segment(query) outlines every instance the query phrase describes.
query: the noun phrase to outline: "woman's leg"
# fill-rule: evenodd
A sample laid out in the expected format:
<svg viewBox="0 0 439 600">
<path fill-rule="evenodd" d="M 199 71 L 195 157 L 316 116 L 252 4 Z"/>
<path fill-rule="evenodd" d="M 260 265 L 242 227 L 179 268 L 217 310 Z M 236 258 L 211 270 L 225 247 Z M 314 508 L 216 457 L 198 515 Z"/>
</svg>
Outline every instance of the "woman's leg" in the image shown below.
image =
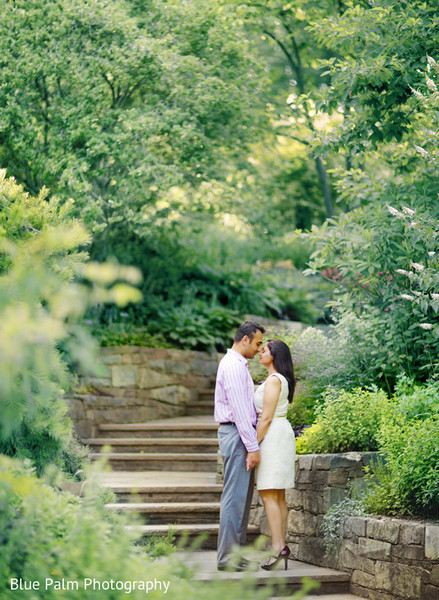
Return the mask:
<svg viewBox="0 0 439 600">
<path fill-rule="evenodd" d="M 285 529 L 283 529 L 283 521 L 284 519 L 281 507 L 279 503 L 279 490 L 259 490 L 259 494 L 263 502 L 272 538 L 272 547 L 276 555 L 285 547 Z"/>
<path fill-rule="evenodd" d="M 282 547 L 286 546 L 285 545 L 285 539 L 287 528 L 288 511 L 285 494 L 285 490 L 278 490 L 278 500 L 281 511 L 282 524 L 282 528 L 284 544 Z"/>
</svg>

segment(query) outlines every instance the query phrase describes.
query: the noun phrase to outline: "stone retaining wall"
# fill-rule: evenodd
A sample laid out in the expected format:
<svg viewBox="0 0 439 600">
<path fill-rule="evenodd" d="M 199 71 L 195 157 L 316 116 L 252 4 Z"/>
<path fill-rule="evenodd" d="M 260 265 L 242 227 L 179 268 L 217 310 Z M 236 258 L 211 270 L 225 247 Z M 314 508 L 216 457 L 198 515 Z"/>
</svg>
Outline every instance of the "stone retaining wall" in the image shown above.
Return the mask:
<svg viewBox="0 0 439 600">
<path fill-rule="evenodd" d="M 97 426 L 102 423 L 127 423 L 142 422 L 160 418 L 180 416 L 185 413 L 185 408 L 188 403 L 196 400 L 200 390 L 212 388 L 218 364 L 219 355 L 211 355 L 205 352 L 125 346 L 102 348 L 100 352 L 101 373 L 99 378 L 95 377 L 84 380 L 83 385 L 84 393 L 76 393 L 68 397 L 70 417 L 73 419 L 78 435 L 83 438 L 92 437 L 96 432 Z"/>
<path fill-rule="evenodd" d="M 374 453 L 348 453 L 325 455 L 299 455 L 296 462 L 296 487 L 287 492 L 288 514 L 288 529 L 287 542 L 291 549 L 293 559 L 350 572 L 352 576 L 351 591 L 371 600 L 439 600 L 439 522 L 424 522 L 386 517 L 347 517 L 344 522 L 338 555 L 325 556 L 322 526 L 324 515 L 331 506 L 345 497 L 349 485 L 360 485 L 364 474 L 363 467 L 371 462 Z M 269 535 L 269 528 L 259 496 L 255 493 L 250 522 L 259 525 L 262 533 Z"/>
</svg>

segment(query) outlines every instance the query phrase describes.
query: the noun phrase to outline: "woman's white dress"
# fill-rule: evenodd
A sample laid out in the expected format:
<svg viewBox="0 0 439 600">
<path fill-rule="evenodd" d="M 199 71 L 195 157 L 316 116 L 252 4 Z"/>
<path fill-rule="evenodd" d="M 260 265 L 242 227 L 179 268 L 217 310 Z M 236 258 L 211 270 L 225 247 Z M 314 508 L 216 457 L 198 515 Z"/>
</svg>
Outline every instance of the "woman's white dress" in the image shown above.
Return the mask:
<svg viewBox="0 0 439 600">
<path fill-rule="evenodd" d="M 284 489 L 293 488 L 295 484 L 295 457 L 296 453 L 294 432 L 286 417 L 288 406 L 288 380 L 279 373 L 274 373 L 270 377 L 278 377 L 281 382 L 281 390 L 272 421 L 260 445 L 261 459 L 256 471 L 256 482 L 258 490 L 271 489 Z M 268 378 L 255 390 L 254 402 L 259 419 L 262 413 L 265 385 Z"/>
</svg>

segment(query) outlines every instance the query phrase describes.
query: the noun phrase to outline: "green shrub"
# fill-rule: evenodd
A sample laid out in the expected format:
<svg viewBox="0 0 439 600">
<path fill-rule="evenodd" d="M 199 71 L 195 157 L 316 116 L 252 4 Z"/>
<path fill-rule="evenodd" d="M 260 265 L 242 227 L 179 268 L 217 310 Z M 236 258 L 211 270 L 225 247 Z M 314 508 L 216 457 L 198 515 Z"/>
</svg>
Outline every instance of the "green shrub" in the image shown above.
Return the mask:
<svg viewBox="0 0 439 600">
<path fill-rule="evenodd" d="M 61 207 L 56 197 L 48 201 L 44 190 L 37 199 L 28 194 L 11 179 L 5 179 L 5 172 L 0 172 L 0 453 L 30 459 L 41 475 L 50 463 L 62 464 L 72 438 L 72 425 L 67 416 L 67 407 L 63 396 L 70 383 L 66 361 L 68 356 L 77 369 L 90 372 L 96 363 L 93 341 L 78 324 L 88 306 L 98 303 L 115 302 L 121 306 L 140 297 L 138 291 L 122 282 L 139 280 L 136 269 L 109 264 L 99 265 L 87 261 L 87 254 L 80 250 L 91 241 L 88 232 L 76 221 L 69 216 L 72 206 L 71 202 Z"/>
<path fill-rule="evenodd" d="M 420 419 L 422 420 L 430 416 L 439 414 L 439 381 L 435 380 L 431 380 L 422 385 L 416 383 L 405 375 L 401 375 L 397 380 L 395 391 L 395 395 L 398 403 L 398 410 L 405 420 Z"/>
<path fill-rule="evenodd" d="M 0 542 L 2 549 L 0 556 L 0 597 L 5 600 L 35 600 L 42 599 L 91 600 L 101 596 L 113 600 L 119 600 L 127 594 L 125 590 L 95 591 L 90 587 L 85 590 L 83 584 L 85 577 L 101 582 L 112 581 L 129 584 L 134 581 L 170 581 L 166 597 L 170 600 L 204 600 L 207 591 L 206 583 L 193 581 L 193 571 L 183 565 L 175 555 L 154 560 L 147 556 L 143 547 L 133 545 L 134 534 L 128 532 L 122 517 L 105 509 L 93 494 L 93 486 L 86 486 L 86 496 L 82 501 L 71 495 L 57 492 L 40 480 L 18 460 L 0 457 Z M 271 588 L 257 590 L 255 579 L 246 578 L 242 581 L 211 581 L 207 592 L 211 600 L 264 600 L 272 594 Z M 11 578 L 40 582 L 40 590 L 11 590 Z M 58 582 L 78 582 L 78 589 L 45 589 L 46 577 Z M 136 600 L 145 599 L 145 590 L 135 589 L 128 596 Z M 147 594 L 152 598 L 163 598 L 163 589 Z M 160 554 L 157 542 L 151 546 L 156 554 Z"/>
<path fill-rule="evenodd" d="M 385 514 L 394 514 L 403 513 L 421 516 L 437 516 L 439 509 L 439 420 L 435 415 L 422 421 L 418 420 L 402 422 L 396 419 L 382 424 L 380 435 L 380 449 L 385 458 L 385 464 L 373 469 L 374 474 L 378 482 L 370 486 L 366 500 L 366 505 L 369 510 Z"/>
<path fill-rule="evenodd" d="M 100 346 L 106 347 L 109 346 L 135 346 L 159 348 L 169 348 L 173 346 L 165 340 L 164 336 L 160 333 L 151 334 L 147 327 L 139 327 L 130 322 L 116 322 L 107 325 L 93 326 L 91 330 L 92 335 L 96 338 Z"/>
<path fill-rule="evenodd" d="M 357 388 L 351 392 L 331 390 L 327 391 L 322 405 L 316 409 L 316 421 L 313 426 L 305 431 L 298 441 L 298 453 L 329 453 L 355 451 L 375 451 L 379 448 L 378 436 L 382 419 L 392 410 L 391 403 L 384 392 L 379 390 L 368 391 Z"/>
<path fill-rule="evenodd" d="M 372 465 L 368 476 L 369 484 L 365 504 L 370 512 L 385 514 L 399 514 L 404 513 L 422 516 L 436 516 L 439 510 L 439 430 L 438 409 L 439 405 L 438 384 L 435 380 L 428 382 L 423 386 L 416 384 L 405 376 L 400 376 L 397 381 L 395 398 L 392 411 L 386 414 L 386 418 L 382 420 L 378 437 L 380 451 L 384 460 Z"/>
</svg>

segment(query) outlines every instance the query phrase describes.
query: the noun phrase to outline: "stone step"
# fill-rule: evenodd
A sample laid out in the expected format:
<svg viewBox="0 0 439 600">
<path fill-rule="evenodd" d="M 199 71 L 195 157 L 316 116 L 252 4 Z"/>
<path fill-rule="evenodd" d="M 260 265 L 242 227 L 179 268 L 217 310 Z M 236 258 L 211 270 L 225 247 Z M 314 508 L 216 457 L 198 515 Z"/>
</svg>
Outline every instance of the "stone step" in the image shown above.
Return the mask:
<svg viewBox="0 0 439 600">
<path fill-rule="evenodd" d="M 319 583 L 319 587 L 309 592 L 310 597 L 317 596 L 322 600 L 334 600 L 340 596 L 342 600 L 352 600 L 355 596 L 350 598 L 349 589 L 351 577 L 349 573 L 343 572 L 299 562 L 294 560 L 289 560 L 286 571 L 281 568 L 271 571 L 264 571 L 259 566 L 266 556 L 263 552 L 250 549 L 243 549 L 243 554 L 254 563 L 254 571 L 250 575 L 256 581 L 258 586 L 270 586 L 274 597 L 289 596 L 302 588 L 302 579 L 307 576 Z M 222 579 L 238 581 L 249 576 L 249 573 L 237 572 L 218 572 L 216 568 L 216 554 L 213 550 L 203 552 L 181 552 L 182 561 L 194 570 L 194 579 L 208 583 L 214 579 Z"/>
<path fill-rule="evenodd" d="M 217 465 L 217 455 L 212 453 L 189 453 L 185 454 L 167 453 L 117 453 L 112 452 L 108 453 L 90 453 L 90 460 L 96 460 L 105 456 L 113 469 L 117 471 L 144 471 L 148 470 L 187 471 L 193 471 L 197 472 L 201 471 L 212 472 L 216 471 Z"/>
<path fill-rule="evenodd" d="M 214 411 L 214 405 L 213 401 L 196 401 L 198 402 L 188 403 L 185 408 L 185 414 L 188 416 L 202 416 L 213 415 Z"/>
<path fill-rule="evenodd" d="M 137 472 L 129 471 L 107 472 L 100 474 L 99 484 L 115 493 L 119 502 L 213 502 L 219 502 L 222 490 L 222 486 L 216 482 L 216 472 L 198 472 L 162 471 Z"/>
<path fill-rule="evenodd" d="M 195 422 L 173 423 L 164 424 L 163 422 L 134 423 L 118 424 L 101 424 L 99 427 L 99 437 L 112 438 L 128 437 L 143 438 L 168 438 L 172 437 L 179 438 L 192 438 L 196 437 L 203 438 L 217 438 L 217 433 L 218 425 L 213 422 L 199 423 Z"/>
<path fill-rule="evenodd" d="M 173 453 L 214 453 L 218 448 L 218 442 L 216 438 L 150 438 L 146 439 L 129 437 L 127 438 L 96 438 L 82 439 L 83 443 L 98 451 L 104 446 L 110 446 L 114 451 L 121 452 L 148 452 Z"/>
<path fill-rule="evenodd" d="M 173 487 L 169 486 L 153 487 L 148 487 L 142 486 L 138 488 L 133 488 L 133 486 L 120 486 L 111 488 L 120 503 L 135 501 L 156 503 L 165 502 L 172 502 L 177 499 L 182 502 L 219 502 L 222 491 L 222 486 L 218 484 L 210 486 Z"/>
<path fill-rule="evenodd" d="M 162 525 L 177 523 L 180 525 L 189 524 L 204 524 L 219 520 L 220 502 L 196 502 L 180 502 L 158 503 L 110 503 L 105 506 L 110 509 L 125 514 L 133 513 L 139 516 L 145 524 L 164 524 Z"/>
<path fill-rule="evenodd" d="M 347 593 L 339 593 L 337 594 L 326 594 L 322 597 L 321 595 L 306 595 L 303 600 L 361 600 L 360 596 Z M 278 600 L 273 598 L 269 600 Z"/>
<path fill-rule="evenodd" d="M 127 530 L 138 532 L 144 539 L 151 536 L 164 535 L 168 534 L 169 530 L 173 531 L 177 542 L 190 546 L 194 544 L 203 549 L 216 551 L 212 552 L 216 555 L 217 540 L 219 525 L 216 523 L 205 523 L 203 524 L 171 525 L 139 525 L 127 526 Z M 259 527 L 249 524 L 247 532 L 247 539 L 248 543 L 252 543 L 260 536 Z"/>
</svg>

